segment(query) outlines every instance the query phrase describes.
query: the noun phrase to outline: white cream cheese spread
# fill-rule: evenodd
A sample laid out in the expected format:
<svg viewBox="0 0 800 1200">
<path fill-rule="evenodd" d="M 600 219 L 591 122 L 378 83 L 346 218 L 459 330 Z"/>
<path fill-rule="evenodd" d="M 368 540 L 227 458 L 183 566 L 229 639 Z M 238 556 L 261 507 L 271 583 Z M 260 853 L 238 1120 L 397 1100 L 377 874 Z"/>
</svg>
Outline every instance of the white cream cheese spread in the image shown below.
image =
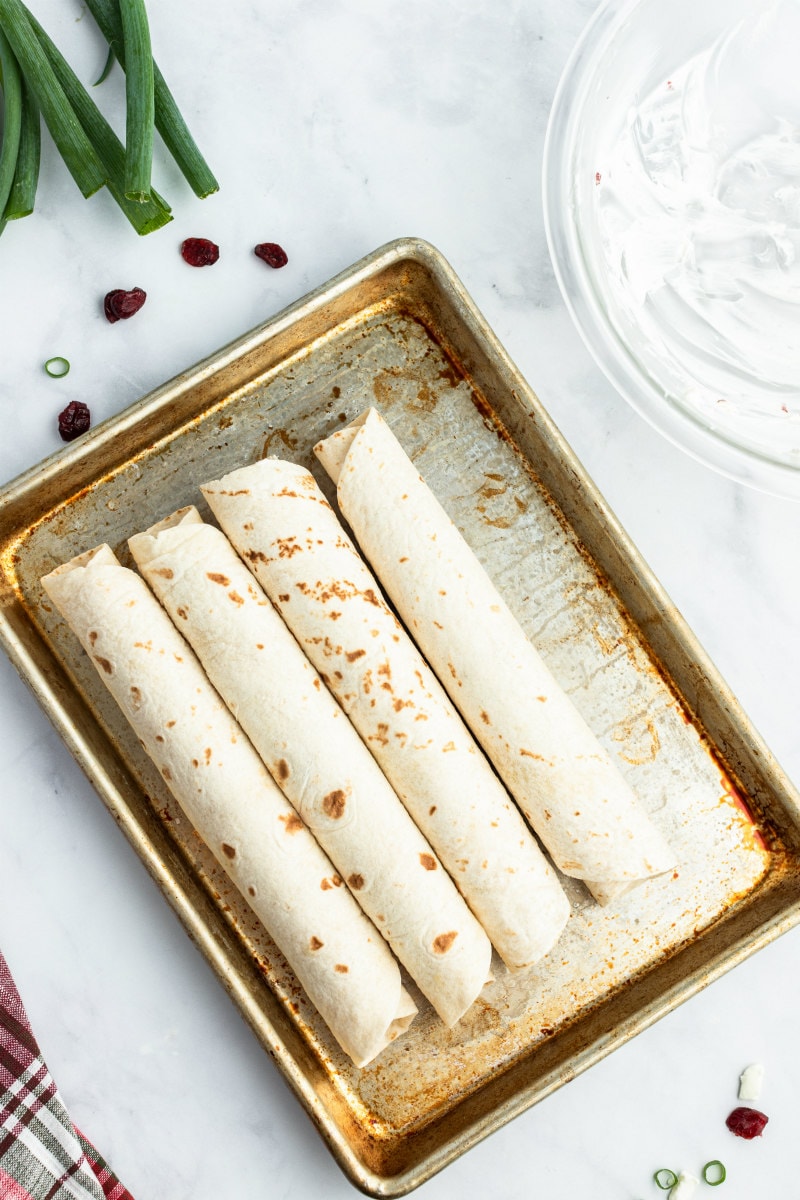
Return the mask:
<svg viewBox="0 0 800 1200">
<path fill-rule="evenodd" d="M 660 389 L 709 426 L 770 456 L 800 464 L 800 73 L 796 64 L 800 37 L 800 0 L 768 0 L 669 75 L 630 107 L 623 127 L 602 137 L 594 191 L 603 265 L 601 290 L 621 337 Z"/>
</svg>

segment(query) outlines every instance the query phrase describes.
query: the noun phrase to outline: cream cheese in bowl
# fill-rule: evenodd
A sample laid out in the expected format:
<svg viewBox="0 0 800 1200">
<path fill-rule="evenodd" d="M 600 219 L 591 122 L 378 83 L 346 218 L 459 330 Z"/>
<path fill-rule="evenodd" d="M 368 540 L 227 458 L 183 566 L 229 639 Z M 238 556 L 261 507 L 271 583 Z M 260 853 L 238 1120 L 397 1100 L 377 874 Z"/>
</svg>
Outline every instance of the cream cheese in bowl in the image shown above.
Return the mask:
<svg viewBox="0 0 800 1200">
<path fill-rule="evenodd" d="M 545 205 L 551 251 L 563 292 L 592 351 L 625 396 L 665 433 L 705 461 L 746 482 L 800 498 L 800 71 L 800 0 L 639 2 L 605 4 L 586 32 L 562 80 L 551 117 L 545 161 Z"/>
</svg>

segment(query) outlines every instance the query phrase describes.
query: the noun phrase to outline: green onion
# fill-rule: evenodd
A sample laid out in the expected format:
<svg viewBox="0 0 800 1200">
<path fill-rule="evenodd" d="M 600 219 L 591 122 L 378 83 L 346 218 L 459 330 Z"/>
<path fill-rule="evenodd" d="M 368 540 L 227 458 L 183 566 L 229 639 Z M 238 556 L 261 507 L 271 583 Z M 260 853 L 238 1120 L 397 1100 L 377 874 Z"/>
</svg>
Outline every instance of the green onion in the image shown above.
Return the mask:
<svg viewBox="0 0 800 1200">
<path fill-rule="evenodd" d="M 0 22 L 26 81 L 34 92 L 44 119 L 67 167 L 84 196 L 89 197 L 106 183 L 105 171 L 65 95 L 32 29 L 21 0 L 0 0 Z"/>
<path fill-rule="evenodd" d="M 702 1174 L 705 1182 L 711 1186 L 717 1186 L 721 1184 L 726 1180 L 727 1174 L 724 1164 L 719 1160 L 712 1160 L 705 1164 Z"/>
<path fill-rule="evenodd" d="M 85 88 L 37 20 L 29 13 L 29 21 L 39 40 L 50 66 L 70 103 L 80 119 L 105 168 L 109 190 L 124 214 L 139 234 L 143 235 L 162 227 L 172 219 L 169 205 L 153 190 L 150 201 L 143 203 L 133 202 L 126 198 L 124 190 L 125 151 L 120 141 L 97 107 Z"/>
<path fill-rule="evenodd" d="M 41 141 L 41 123 L 39 106 L 33 93 L 25 81 L 23 81 L 22 98 L 22 120 L 19 147 L 13 185 L 3 215 L 4 220 L 18 219 L 30 215 L 33 211 L 39 173 Z"/>
<path fill-rule="evenodd" d="M 22 81 L 17 62 L 6 37 L 0 28 L 0 69 L 2 73 L 3 103 L 3 128 L 2 147 L 0 151 L 0 215 L 3 215 L 14 181 L 21 133 L 23 100 Z"/>
<path fill-rule="evenodd" d="M 678 1183 L 678 1177 L 672 1170 L 665 1168 L 661 1168 L 655 1172 L 653 1178 L 658 1187 L 663 1190 L 670 1190 Z"/>
<path fill-rule="evenodd" d="M 154 117 L 154 72 L 148 20 L 143 0 L 119 0 L 126 60 L 126 140 L 125 163 L 125 195 L 133 201 L 144 202 L 150 199 Z"/>
<path fill-rule="evenodd" d="M 108 77 L 116 60 L 116 56 L 114 52 L 113 48 L 109 47 L 107 58 L 101 74 L 92 86 L 96 87 L 103 83 Z"/>
<path fill-rule="evenodd" d="M 198 197 L 203 198 L 219 190 L 219 184 L 199 150 L 171 93 L 156 63 L 154 61 L 154 81 L 155 125 L 169 151 L 192 189 Z M 123 68 L 127 70 L 122 25 L 118 0 L 86 0 L 87 5 L 103 35 Z"/>
<path fill-rule="evenodd" d="M 70 364 L 68 360 L 62 356 L 54 356 L 46 361 L 44 365 L 44 369 L 49 376 L 53 378 L 61 378 L 67 375 L 70 369 Z"/>
</svg>

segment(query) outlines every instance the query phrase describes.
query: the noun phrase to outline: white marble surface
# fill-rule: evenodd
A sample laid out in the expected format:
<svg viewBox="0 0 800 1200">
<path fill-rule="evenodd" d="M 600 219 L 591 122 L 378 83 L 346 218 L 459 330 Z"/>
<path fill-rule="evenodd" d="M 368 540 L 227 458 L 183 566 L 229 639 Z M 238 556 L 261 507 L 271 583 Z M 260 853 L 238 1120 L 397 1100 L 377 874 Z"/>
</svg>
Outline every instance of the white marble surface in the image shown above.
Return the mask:
<svg viewBox="0 0 800 1200">
<path fill-rule="evenodd" d="M 197 202 L 159 150 L 156 175 L 177 216 L 167 229 L 139 241 L 103 194 L 84 202 L 46 143 L 38 211 L 0 239 L 2 357 L 0 477 L 8 479 L 59 447 L 54 416 L 69 398 L 87 400 L 96 419 L 105 418 L 388 240 L 407 233 L 426 237 L 449 259 L 788 772 L 800 782 L 796 681 L 800 673 L 800 507 L 745 490 L 699 465 L 660 438 L 608 387 L 572 328 L 549 266 L 539 193 L 543 139 L 550 100 L 571 45 L 593 8 L 591 0 L 437 0 L 276 0 L 270 3 L 150 4 L 155 52 L 224 187 L 217 197 Z M 0 659 L 0 746 L 5 771 L 0 794 L 0 938 L 49 1063 L 76 1118 L 140 1200 L 345 1197 L 353 1191 L 12 668 Z M 727 1200 L 789 1194 L 796 1183 L 798 931 L 794 931 L 490 1139 L 423 1188 L 427 1200 L 465 1197 L 630 1200 L 658 1195 L 650 1173 L 663 1163 L 694 1170 L 715 1156 L 728 1164 Z M 78 0 L 30 0 L 84 79 L 95 78 L 105 58 L 100 39 Z M 723 1127 L 741 1067 L 755 1059 L 767 1066 L 762 1105 L 773 1118 L 761 1143 L 738 1143 Z M 134 320 L 109 327 L 99 306 L 107 289 L 137 285 L 149 291 L 148 304 Z M 218 240 L 222 258 L 214 269 L 194 273 L 179 260 L 178 245 L 189 234 Z M 280 241 L 291 256 L 286 269 L 272 273 L 251 255 L 251 246 L 262 239 Z M 40 364 L 55 353 L 72 359 L 67 380 L 48 380 Z M 121 112 L 118 74 L 97 93 L 107 111 Z"/>
</svg>

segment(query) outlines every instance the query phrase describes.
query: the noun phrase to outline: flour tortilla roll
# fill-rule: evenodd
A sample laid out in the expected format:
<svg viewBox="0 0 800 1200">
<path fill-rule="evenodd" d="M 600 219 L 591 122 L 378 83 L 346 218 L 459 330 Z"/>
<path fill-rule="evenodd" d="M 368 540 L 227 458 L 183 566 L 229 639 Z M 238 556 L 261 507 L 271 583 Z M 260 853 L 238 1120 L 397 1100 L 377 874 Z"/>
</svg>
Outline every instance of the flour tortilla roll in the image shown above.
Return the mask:
<svg viewBox="0 0 800 1200">
<path fill-rule="evenodd" d="M 78 638 L 192 825 L 269 931 L 337 1041 L 358 1066 L 364 1066 L 410 1025 L 417 1008 L 402 986 L 399 968 L 381 937 L 344 887 L 324 889 L 319 884 L 332 876 L 334 868 L 272 780 L 244 734 L 208 682 L 194 655 L 139 576 L 121 565 L 105 544 L 63 565 L 42 580 L 43 586 Z"/>
<path fill-rule="evenodd" d="M 605 902 L 635 883 L 671 869 L 674 856 L 619 771 L 540 658 L 473 553 L 377 411 L 370 409 L 347 427 L 320 443 L 315 452 L 335 483 L 341 511 L 406 625 L 558 866 L 565 873 L 595 885 L 598 898 Z"/>
<path fill-rule="evenodd" d="M 442 1019 L 450 1026 L 471 1006 L 489 977 L 491 945 L 355 731 L 260 588 L 220 530 L 203 522 L 196 510 L 188 508 L 129 540 L 132 551 L 141 571 L 196 652 L 212 682 L 236 716 L 275 779 L 335 864 L 330 884 L 339 888 L 343 878 Z"/>
<path fill-rule="evenodd" d="M 218 495 L 204 490 L 227 535 L 247 562 L 315 667 L 345 710 L 414 820 L 431 843 L 504 961 L 513 969 L 529 966 L 547 953 L 561 933 L 569 915 L 569 904 L 554 872 L 510 798 L 425 661 L 387 605 L 374 578 L 308 471 L 288 461 L 268 459 L 237 471 L 217 485 Z"/>
</svg>

